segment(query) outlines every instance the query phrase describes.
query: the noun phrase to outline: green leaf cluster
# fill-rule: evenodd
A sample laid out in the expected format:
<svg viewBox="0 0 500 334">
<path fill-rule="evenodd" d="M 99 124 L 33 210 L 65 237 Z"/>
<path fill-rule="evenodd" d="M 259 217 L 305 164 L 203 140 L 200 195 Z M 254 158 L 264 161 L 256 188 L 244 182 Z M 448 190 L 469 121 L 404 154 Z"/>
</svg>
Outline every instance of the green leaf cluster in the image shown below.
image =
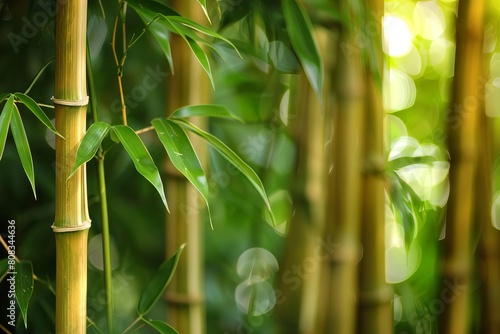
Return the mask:
<svg viewBox="0 0 500 334">
<path fill-rule="evenodd" d="M 0 95 L 0 103 L 7 100 L 0 115 L 0 161 L 5 147 L 9 126 L 11 131 L 20 160 L 25 173 L 32 187 L 33 193 L 36 199 L 35 176 L 32 156 L 24 125 L 17 104 L 24 104 L 45 126 L 48 129 L 57 135 L 62 137 L 57 131 L 49 119 L 40 107 L 32 98 L 25 94 L 21 93 L 15 93 L 11 94 L 5 93 Z"/>
<path fill-rule="evenodd" d="M 243 176 L 247 178 L 262 198 L 266 205 L 272 225 L 275 226 L 275 220 L 270 203 L 263 184 L 254 170 L 226 145 L 216 137 L 194 125 L 187 118 L 197 116 L 230 118 L 237 118 L 228 110 L 224 107 L 215 105 L 196 105 L 183 107 L 174 112 L 171 117 L 154 119 L 151 123 L 160 141 L 164 147 L 172 163 L 193 185 L 203 197 L 208 207 L 210 194 L 206 175 L 190 140 L 185 131 L 191 132 L 199 136 L 239 170 Z M 70 176 L 82 165 L 93 158 L 110 130 L 122 144 L 138 172 L 153 185 L 159 194 L 168 211 L 168 206 L 160 174 L 148 150 L 139 136 L 131 127 L 123 125 L 112 125 L 102 122 L 96 122 L 90 126 L 78 148 L 74 167 Z"/>
<path fill-rule="evenodd" d="M 146 25 L 150 32 L 158 42 L 167 60 L 172 71 L 173 71 L 173 63 L 169 36 L 170 32 L 179 35 L 188 45 L 198 61 L 209 77 L 213 87 L 215 87 L 210 63 L 207 53 L 202 48 L 199 44 L 218 50 L 212 47 L 212 41 L 201 38 L 198 33 L 215 40 L 219 40 L 229 44 L 238 54 L 238 50 L 230 40 L 194 21 L 181 16 L 173 9 L 167 5 L 155 1 L 147 0 L 127 0 L 128 5 L 136 12 Z M 206 1 L 199 1 L 206 14 L 208 15 Z"/>
<path fill-rule="evenodd" d="M 232 8 L 223 11 L 219 29 L 223 30 L 236 24 L 240 24 L 249 30 L 248 43 L 242 42 L 237 43 L 238 48 L 260 58 L 273 66 L 280 71 L 287 73 L 296 73 L 300 70 L 298 66 L 299 62 L 317 96 L 321 98 L 323 79 L 323 63 L 314 34 L 314 28 L 310 18 L 304 7 L 295 0 L 267 1 L 262 0 L 260 1 L 245 1 Z M 259 43 L 259 35 L 256 30 L 259 26 L 266 34 L 267 39 L 266 43 Z M 266 49 L 255 52 L 262 48 Z"/>
</svg>

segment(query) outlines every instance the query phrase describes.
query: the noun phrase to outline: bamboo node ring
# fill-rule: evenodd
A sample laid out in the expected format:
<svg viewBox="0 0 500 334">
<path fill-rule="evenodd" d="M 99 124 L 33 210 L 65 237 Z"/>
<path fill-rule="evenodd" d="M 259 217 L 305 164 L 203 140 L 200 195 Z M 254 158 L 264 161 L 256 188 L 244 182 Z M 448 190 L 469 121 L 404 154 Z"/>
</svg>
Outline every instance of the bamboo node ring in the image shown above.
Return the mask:
<svg viewBox="0 0 500 334">
<path fill-rule="evenodd" d="M 80 100 L 73 100 L 57 99 L 53 97 L 51 99 L 54 104 L 62 105 L 67 106 L 76 106 L 74 107 L 84 106 L 88 105 L 89 99 L 89 97 L 87 96 Z"/>
<path fill-rule="evenodd" d="M 54 233 L 62 233 L 73 232 L 82 231 L 90 228 L 91 224 L 91 222 L 90 221 L 86 221 L 82 224 L 73 226 L 62 226 L 64 227 L 55 226 L 54 223 L 51 227 Z"/>
</svg>

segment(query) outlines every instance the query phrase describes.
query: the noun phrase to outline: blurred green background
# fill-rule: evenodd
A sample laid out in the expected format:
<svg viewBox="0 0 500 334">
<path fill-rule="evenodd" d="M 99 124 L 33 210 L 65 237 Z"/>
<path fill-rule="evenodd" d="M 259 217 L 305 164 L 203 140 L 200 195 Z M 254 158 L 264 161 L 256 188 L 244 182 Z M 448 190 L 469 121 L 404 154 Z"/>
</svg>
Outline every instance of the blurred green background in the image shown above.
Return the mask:
<svg viewBox="0 0 500 334">
<path fill-rule="evenodd" d="M 300 151 L 291 126 L 298 116 L 287 108 L 292 103 L 300 65 L 284 35 L 278 1 L 262 2 L 261 13 L 247 1 L 227 0 L 219 2 L 226 21 L 215 18 L 214 27 L 241 47 L 242 60 L 221 45 L 214 45 L 227 59 L 211 54 L 216 88 L 212 93 L 212 103 L 225 105 L 246 120 L 246 125 L 230 120 L 210 120 L 209 130 L 242 157 L 261 176 L 280 224 L 275 230 L 265 220 L 262 200 L 254 189 L 223 159 L 212 151 L 206 168 L 209 172 L 210 201 L 214 230 L 206 218 L 203 222 L 204 285 L 206 292 L 206 333 L 279 333 L 274 290 L 284 276 L 278 273 L 278 265 L 285 256 L 285 246 L 289 225 L 305 197 L 296 174 Z M 449 187 L 448 176 L 449 166 L 445 130 L 454 68 L 456 0 L 442 1 L 385 1 L 384 69 L 385 145 L 389 169 L 386 208 L 386 278 L 394 287 L 394 333 L 437 333 L 437 318 L 441 312 L 435 302 L 440 288 L 438 264 Z M 115 148 L 107 155 L 106 170 L 112 245 L 116 325 L 122 329 L 135 319 L 135 308 L 141 292 L 165 257 L 165 222 L 168 218 L 160 198 L 147 181 L 137 175 L 130 160 L 123 150 Z M 37 201 L 33 196 L 23 171 L 12 139 L 9 135 L 0 166 L 0 206 L 1 224 L 15 218 L 17 257 L 32 261 L 36 275 L 52 283 L 55 277 L 54 236 L 50 227 L 54 217 L 54 150 L 50 145 L 51 137 L 34 117 L 21 110 L 33 155 L 36 177 Z M 24 92 L 46 60 L 54 56 L 54 19 L 43 5 L 52 1 L 2 1 L 2 15 L 0 23 L 0 92 Z M 135 98 L 132 91 L 152 71 L 168 72 L 168 66 L 155 40 L 147 34 L 130 50 L 124 70 L 124 92 L 129 95 L 129 125 L 136 129 L 148 126 L 151 119 L 167 114 L 167 85 L 175 85 L 176 75 L 160 76 L 156 87 Z M 107 15 L 104 19 L 98 1 L 89 1 L 88 33 L 101 120 L 116 124 L 120 122 L 116 71 L 110 46 L 110 36 L 117 4 L 113 2 L 102 2 Z M 89 236 L 88 316 L 100 327 L 104 327 L 105 317 L 100 249 L 100 219 L 95 162 L 87 163 L 89 206 L 92 225 Z M 488 116 L 496 117 L 500 87 L 499 51 L 497 31 L 500 6 L 491 0 L 486 20 L 484 52 L 486 73 L 485 105 Z M 28 331 L 19 324 L 18 333 L 50 333 L 53 329 L 55 296 L 44 286 L 36 282 L 28 319 Z M 332 29 L 341 22 L 329 1 L 309 0 L 303 2 L 315 26 Z M 30 96 L 40 103 L 51 104 L 54 68 L 52 63 L 32 89 Z M 255 274 L 263 282 L 254 296 L 261 310 L 248 316 L 248 294 L 237 287 L 251 278 Z M 142 137 L 158 167 L 164 163 L 166 156 L 158 140 L 147 134 Z M 139 34 L 145 26 L 131 10 L 126 19 L 129 33 Z M 27 39 L 17 40 L 11 33 L 26 37 L 26 22 L 43 21 Z M 257 269 L 249 271 L 244 267 L 246 255 L 267 273 L 260 278 Z M 149 316 L 164 319 L 167 309 L 163 300 Z M 478 277 L 473 285 L 474 303 L 479 304 L 480 281 Z M 497 196 L 492 207 L 493 222 L 497 224 L 499 203 Z M 500 184 L 496 176 L 492 193 L 497 194 Z M 476 323 L 480 315 L 478 306 L 472 312 Z M 44 108 L 50 119 L 54 109 Z M 299 284 L 313 284 L 306 277 Z M 317 114 L 328 120 L 328 114 Z M 259 52 L 267 52 L 263 60 Z M 274 28 L 265 22 L 275 22 Z"/>
</svg>

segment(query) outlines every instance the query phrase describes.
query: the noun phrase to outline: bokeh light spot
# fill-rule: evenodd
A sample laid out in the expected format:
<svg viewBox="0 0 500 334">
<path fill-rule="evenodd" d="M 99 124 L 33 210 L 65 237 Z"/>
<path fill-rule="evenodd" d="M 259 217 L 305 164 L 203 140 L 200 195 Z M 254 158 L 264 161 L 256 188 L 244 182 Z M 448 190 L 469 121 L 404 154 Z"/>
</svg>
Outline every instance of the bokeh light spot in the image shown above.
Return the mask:
<svg viewBox="0 0 500 334">
<path fill-rule="evenodd" d="M 235 298 L 240 311 L 253 316 L 258 316 L 269 312 L 276 305 L 276 295 L 274 289 L 268 282 L 265 281 L 249 284 L 246 280 L 238 285 L 235 291 Z"/>
<path fill-rule="evenodd" d="M 272 276 L 279 268 L 277 260 L 271 252 L 263 248 L 255 247 L 256 248 L 251 248 L 242 253 L 239 258 L 237 264 L 237 272 L 239 276 L 249 280 L 250 281 L 258 281 L 265 280 Z"/>
<path fill-rule="evenodd" d="M 454 73 L 454 64 L 455 44 L 448 40 L 444 38 L 438 38 L 432 42 L 429 51 L 429 61 L 432 66 L 437 73 L 446 78 L 452 77 Z"/>
<path fill-rule="evenodd" d="M 412 107 L 415 102 L 416 96 L 416 87 L 412 78 L 407 74 L 401 71 L 394 69 L 390 69 L 389 74 L 384 77 L 385 85 L 386 89 L 384 90 L 383 95 L 384 106 L 388 112 L 394 112 Z"/>
<path fill-rule="evenodd" d="M 409 53 L 412 47 L 412 35 L 407 23 L 401 18 L 397 16 L 393 15 L 385 15 L 383 19 L 383 49 L 385 53 L 393 57 L 400 57 L 405 55 Z"/>
<path fill-rule="evenodd" d="M 435 1 L 418 1 L 414 9 L 414 26 L 417 33 L 419 35 L 425 39 L 432 40 L 439 38 L 444 32 L 446 26 L 445 17 L 443 11 Z"/>
<path fill-rule="evenodd" d="M 97 234 L 89 240 L 88 247 L 88 260 L 91 266 L 94 268 L 102 271 L 104 267 L 103 260 L 102 238 L 102 234 Z M 110 241 L 111 269 L 116 269 L 119 264 L 119 254 L 112 238 Z"/>
<path fill-rule="evenodd" d="M 394 58 L 394 62 L 397 68 L 402 70 L 408 74 L 414 76 L 412 77 L 417 77 L 421 75 L 423 71 L 423 64 L 422 57 L 419 51 L 416 47 L 412 45 L 409 52 L 405 56 L 398 58 Z"/>
<path fill-rule="evenodd" d="M 500 193 L 496 193 L 495 196 L 492 207 L 491 215 L 492 219 L 492 223 L 495 228 L 500 230 Z"/>
</svg>

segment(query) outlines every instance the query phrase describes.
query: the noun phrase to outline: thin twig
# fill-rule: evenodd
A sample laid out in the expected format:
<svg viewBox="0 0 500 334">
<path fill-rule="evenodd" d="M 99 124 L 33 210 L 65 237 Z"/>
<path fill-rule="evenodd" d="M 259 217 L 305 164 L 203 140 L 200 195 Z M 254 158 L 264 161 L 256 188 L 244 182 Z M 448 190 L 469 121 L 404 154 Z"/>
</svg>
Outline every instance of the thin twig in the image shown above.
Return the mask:
<svg viewBox="0 0 500 334">
<path fill-rule="evenodd" d="M 135 131 L 136 134 L 139 135 L 146 132 L 150 131 L 154 129 L 154 126 L 151 126 Z"/>
<path fill-rule="evenodd" d="M 122 333 L 123 334 L 127 333 L 127 332 L 133 328 L 133 326 L 135 326 L 141 319 L 142 318 L 138 317 L 134 320 L 134 322 L 129 325 Z"/>
<path fill-rule="evenodd" d="M 0 329 L 1 329 L 7 334 L 12 334 L 12 332 L 11 332 L 0 323 Z"/>
</svg>

